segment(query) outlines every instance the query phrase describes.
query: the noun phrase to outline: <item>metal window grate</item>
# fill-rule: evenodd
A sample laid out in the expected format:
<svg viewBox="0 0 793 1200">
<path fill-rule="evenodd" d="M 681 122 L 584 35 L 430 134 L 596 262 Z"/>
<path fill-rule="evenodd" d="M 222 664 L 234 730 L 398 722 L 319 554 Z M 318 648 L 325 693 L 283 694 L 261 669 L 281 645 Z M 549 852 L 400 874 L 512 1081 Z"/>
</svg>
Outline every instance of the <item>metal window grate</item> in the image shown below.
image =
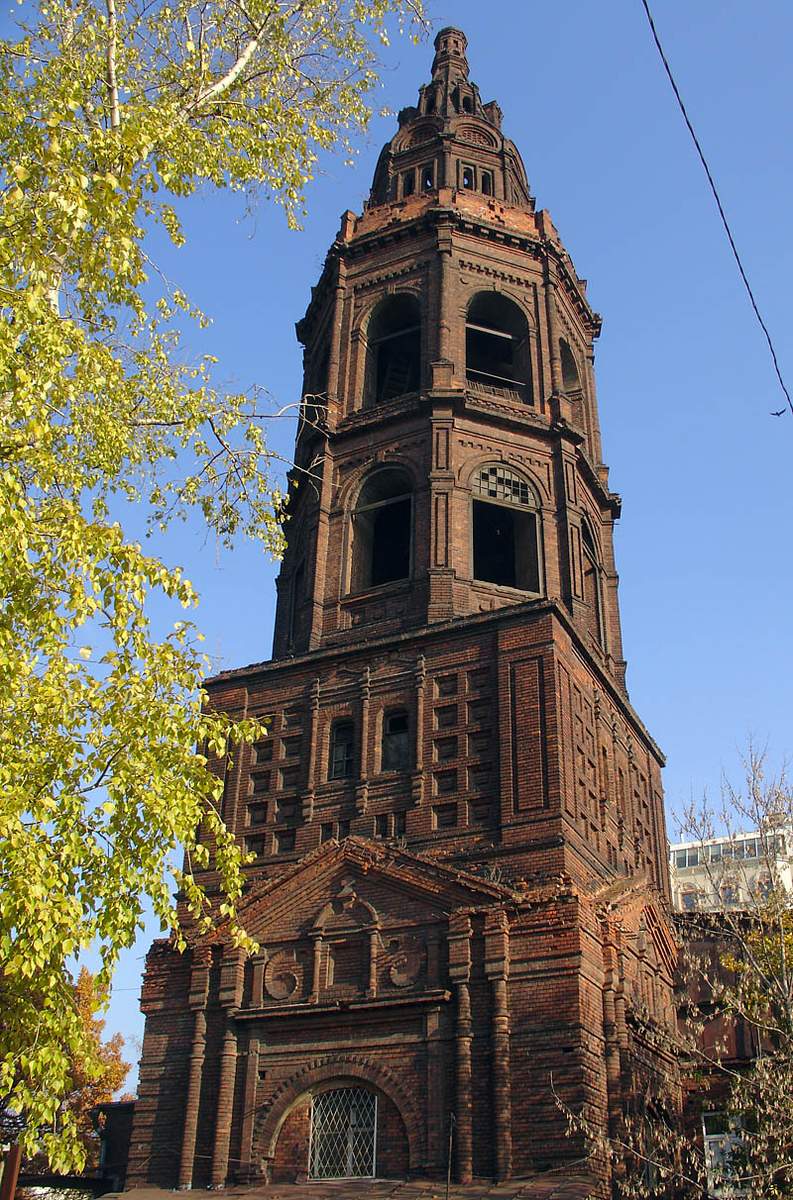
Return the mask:
<svg viewBox="0 0 793 1200">
<path fill-rule="evenodd" d="M 359 1088 L 342 1088 L 321 1093 L 313 1099 L 311 1111 L 311 1129 L 309 1153 L 309 1178 L 328 1179 L 358 1177 L 373 1177 L 375 1173 L 375 1147 L 377 1116 L 377 1097 L 375 1093 Z"/>
<path fill-rule="evenodd" d="M 511 471 L 502 467 L 492 466 L 480 469 L 474 474 L 473 487 L 474 493 L 491 499 L 529 507 L 535 507 L 534 498 L 527 482 Z"/>
</svg>

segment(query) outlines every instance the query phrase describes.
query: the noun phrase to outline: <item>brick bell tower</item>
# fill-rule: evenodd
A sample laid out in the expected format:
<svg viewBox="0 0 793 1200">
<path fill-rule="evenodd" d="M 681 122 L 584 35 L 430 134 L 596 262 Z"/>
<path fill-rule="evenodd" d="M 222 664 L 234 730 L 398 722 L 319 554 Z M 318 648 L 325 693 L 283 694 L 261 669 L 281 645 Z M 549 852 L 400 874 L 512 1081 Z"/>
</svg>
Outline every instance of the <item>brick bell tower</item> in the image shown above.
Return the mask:
<svg viewBox="0 0 793 1200">
<path fill-rule="evenodd" d="M 169 942 L 156 942 L 147 961 L 142 1003 L 147 1019 L 132 1151 L 131 1182 L 190 1187 L 268 1179 L 445 1176 L 450 1127 L 456 1178 L 524 1176 L 559 1168 L 580 1177 L 580 1195 L 611 1196 L 614 1169 L 583 1135 L 569 1136 L 553 1094 L 613 1137 L 648 1094 L 675 1107 L 671 981 L 675 955 L 666 917 L 668 884 L 659 752 L 636 715 L 625 690 L 613 538 L 620 505 L 602 461 L 592 362 L 600 321 L 546 211 L 536 212 L 519 152 L 501 130 L 502 112 L 470 83 L 464 34 L 450 27 L 437 34 L 431 77 L 380 157 L 363 215 L 347 212 L 297 333 L 305 349 L 304 401 L 297 439 L 272 661 L 221 674 L 208 685 L 213 706 L 269 719 L 268 738 L 211 767 L 225 776 L 224 819 L 254 856 L 241 917 L 261 948 L 250 958 L 232 945 L 223 925 L 180 957 Z"/>
</svg>

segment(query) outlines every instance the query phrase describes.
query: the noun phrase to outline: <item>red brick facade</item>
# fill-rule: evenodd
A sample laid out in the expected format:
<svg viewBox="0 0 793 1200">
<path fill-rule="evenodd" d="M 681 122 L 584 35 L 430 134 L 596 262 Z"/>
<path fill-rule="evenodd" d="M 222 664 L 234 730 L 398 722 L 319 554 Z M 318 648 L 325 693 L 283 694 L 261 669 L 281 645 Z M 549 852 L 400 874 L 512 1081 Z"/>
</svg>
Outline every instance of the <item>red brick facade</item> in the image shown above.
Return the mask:
<svg viewBox="0 0 793 1200">
<path fill-rule="evenodd" d="M 194 1186 L 320 1171 L 309 1151 L 312 1105 L 326 1091 L 357 1088 L 378 1098 L 373 1168 L 378 1175 L 445 1174 L 451 1119 L 455 1174 L 506 1177 L 579 1161 L 589 1148 L 568 1131 L 553 1094 L 615 1134 L 636 1090 L 673 1073 L 673 949 L 665 912 L 669 894 L 659 752 L 629 704 L 625 689 L 612 535 L 619 507 L 601 459 L 592 363 L 599 321 L 546 212 L 535 212 L 518 151 L 501 133 L 498 105 L 483 105 L 468 77 L 463 34 L 447 29 L 438 34 L 432 78 L 382 154 L 364 215 L 347 213 L 298 332 L 306 350 L 306 377 L 272 661 L 220 675 L 209 686 L 213 706 L 269 719 L 269 737 L 213 768 L 225 772 L 224 818 L 243 846 L 255 854 L 242 914 L 261 951 L 249 959 L 217 932 L 180 957 L 167 943 L 154 944 L 142 993 L 147 1020 L 130 1169 L 131 1181 Z M 611 1168 L 594 1153 L 592 1168 L 609 1195 Z"/>
</svg>

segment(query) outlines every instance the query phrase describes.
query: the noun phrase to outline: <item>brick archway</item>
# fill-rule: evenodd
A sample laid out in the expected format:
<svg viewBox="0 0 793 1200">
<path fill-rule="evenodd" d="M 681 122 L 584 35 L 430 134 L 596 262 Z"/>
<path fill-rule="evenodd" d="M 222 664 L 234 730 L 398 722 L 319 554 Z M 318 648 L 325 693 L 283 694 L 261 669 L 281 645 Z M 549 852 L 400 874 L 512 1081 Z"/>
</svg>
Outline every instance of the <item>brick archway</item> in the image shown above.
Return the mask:
<svg viewBox="0 0 793 1200">
<path fill-rule="evenodd" d="M 415 1172 L 425 1163 L 425 1143 L 423 1123 L 418 1105 L 390 1070 L 363 1058 L 351 1057 L 339 1057 L 310 1064 L 282 1083 L 266 1110 L 257 1118 L 254 1142 L 254 1157 L 269 1160 L 274 1157 L 280 1131 L 290 1112 L 310 1090 L 325 1082 L 351 1082 L 368 1085 L 388 1097 L 401 1117 L 407 1138 L 410 1170 Z"/>
</svg>

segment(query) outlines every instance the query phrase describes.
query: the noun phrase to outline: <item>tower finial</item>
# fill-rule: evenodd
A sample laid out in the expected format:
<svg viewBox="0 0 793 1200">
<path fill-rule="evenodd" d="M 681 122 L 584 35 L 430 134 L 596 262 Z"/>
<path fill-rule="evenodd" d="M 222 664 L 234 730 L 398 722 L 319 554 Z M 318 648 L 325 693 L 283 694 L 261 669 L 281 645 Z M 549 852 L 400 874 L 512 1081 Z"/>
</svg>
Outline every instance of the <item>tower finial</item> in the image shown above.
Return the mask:
<svg viewBox="0 0 793 1200">
<path fill-rule="evenodd" d="M 469 65 L 466 57 L 467 39 L 462 31 L 454 27 L 445 27 L 437 35 L 434 41 L 435 55 L 432 66 L 433 81 L 442 78 L 450 82 L 461 78 L 467 80 L 469 73 Z"/>
</svg>

